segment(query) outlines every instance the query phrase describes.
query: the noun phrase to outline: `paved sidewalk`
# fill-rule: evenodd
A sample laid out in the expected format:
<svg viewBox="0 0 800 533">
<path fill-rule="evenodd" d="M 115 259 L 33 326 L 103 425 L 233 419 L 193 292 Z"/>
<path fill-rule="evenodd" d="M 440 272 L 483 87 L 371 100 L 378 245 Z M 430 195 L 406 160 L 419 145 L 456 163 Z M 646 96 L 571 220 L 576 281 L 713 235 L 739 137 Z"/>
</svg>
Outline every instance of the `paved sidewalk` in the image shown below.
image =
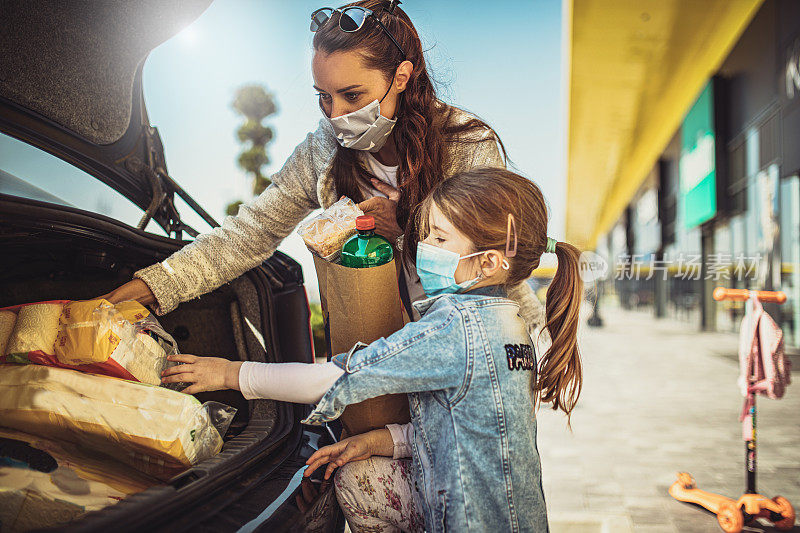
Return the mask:
<svg viewBox="0 0 800 533">
<path fill-rule="evenodd" d="M 583 394 L 572 418 L 573 434 L 566 429 L 566 417 L 549 409 L 538 412 L 538 443 L 543 465 L 543 478 L 552 533 L 616 532 L 667 533 L 720 532 L 715 516 L 691 505 L 675 501 L 666 493 L 678 470 L 690 472 L 701 489 L 737 498 L 744 489 L 744 449 L 738 417 L 742 402 L 738 387 L 737 337 L 732 334 L 698 333 L 695 326 L 669 319 L 656 320 L 649 315 L 606 306 L 601 310 L 606 327 L 595 329 L 583 326 L 579 336 L 584 368 Z M 768 496 L 782 495 L 800 509 L 800 374 L 794 372 L 792 384 L 781 401 L 758 398 L 758 491 Z M 777 531 L 765 526 L 744 531 Z"/>
</svg>

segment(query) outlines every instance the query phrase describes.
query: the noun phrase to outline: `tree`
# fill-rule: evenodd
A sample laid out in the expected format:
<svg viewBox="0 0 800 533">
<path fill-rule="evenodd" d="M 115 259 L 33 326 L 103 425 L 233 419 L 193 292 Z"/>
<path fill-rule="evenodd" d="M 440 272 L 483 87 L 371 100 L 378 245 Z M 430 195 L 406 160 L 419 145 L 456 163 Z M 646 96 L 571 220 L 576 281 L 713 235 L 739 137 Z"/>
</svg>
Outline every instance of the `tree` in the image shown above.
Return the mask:
<svg viewBox="0 0 800 533">
<path fill-rule="evenodd" d="M 276 113 L 277 108 L 273 94 L 267 91 L 262 85 L 252 84 L 240 87 L 236 92 L 232 105 L 237 112 L 244 117 L 244 123 L 238 128 L 236 133 L 239 140 L 244 146 L 237 159 L 238 165 L 253 177 L 253 195 L 259 195 L 268 187 L 271 181 L 261 173 L 262 167 L 270 162 L 266 149 L 266 145 L 273 140 L 274 132 L 270 127 L 261 124 L 265 118 Z M 235 215 L 243 201 L 236 201 L 227 206 L 226 211 L 227 215 Z"/>
<path fill-rule="evenodd" d="M 318 358 L 327 358 L 327 344 L 325 336 L 324 319 L 322 311 L 321 304 L 315 303 L 309 303 L 310 315 L 310 322 L 312 330 L 313 340 L 315 355 Z"/>
<path fill-rule="evenodd" d="M 239 208 L 244 202 L 240 201 L 236 201 L 231 203 L 226 207 L 226 215 L 231 216 L 235 216 L 238 212 Z"/>
</svg>

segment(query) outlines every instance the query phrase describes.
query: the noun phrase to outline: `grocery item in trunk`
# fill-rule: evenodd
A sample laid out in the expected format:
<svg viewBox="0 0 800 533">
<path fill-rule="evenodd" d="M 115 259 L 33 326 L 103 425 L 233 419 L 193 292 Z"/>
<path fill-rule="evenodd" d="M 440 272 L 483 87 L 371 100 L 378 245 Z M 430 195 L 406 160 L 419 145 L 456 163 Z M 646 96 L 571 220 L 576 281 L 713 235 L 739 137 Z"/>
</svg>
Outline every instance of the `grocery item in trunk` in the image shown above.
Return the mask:
<svg viewBox="0 0 800 533">
<path fill-rule="evenodd" d="M 136 301 L 127 301 L 114 305 L 104 299 L 83 301 L 71 301 L 64 306 L 59 321 L 60 328 L 55 342 L 54 353 L 61 363 L 75 365 L 105 362 L 117 348 L 124 337 L 128 336 L 131 325 L 142 321 L 150 315 L 149 311 Z"/>
<path fill-rule="evenodd" d="M 222 446 L 222 437 L 236 410 L 213 401 L 203 405 L 193 396 L 164 388 L 102 376 L 92 375 L 66 369 L 36 365 L 21 365 L 5 364 L 0 369 L 0 419 L 2 426 L 59 441 L 71 442 L 107 455 L 157 478 L 165 480 L 218 453 Z M 224 422 L 218 431 L 211 419 Z"/>
<path fill-rule="evenodd" d="M 22 306 L 17 311 L 17 318 L 6 348 L 8 353 L 19 354 L 39 351 L 48 354 L 52 354 L 54 350 L 54 345 L 59 329 L 59 322 L 64 302 L 57 301 L 53 302 L 44 302 Z"/>
<path fill-rule="evenodd" d="M 126 497 L 158 484 L 158 480 L 144 475 L 106 456 L 96 453 L 89 453 L 69 443 L 55 441 L 12 430 L 0 428 L 0 522 L 3 531 L 23 531 L 59 525 L 75 519 L 89 511 L 95 511 L 115 504 Z"/>
<path fill-rule="evenodd" d="M 178 353 L 175 341 L 160 325 L 147 309 L 136 301 L 129 301 L 113 304 L 103 299 L 83 301 L 63 301 L 21 305 L 1 312 L 19 312 L 5 353 L 0 352 L 0 362 L 31 363 L 65 368 L 159 385 L 162 371 L 175 364 L 167 360 L 168 355 Z"/>
<path fill-rule="evenodd" d="M 0 356 L 6 354 L 6 348 L 15 324 L 17 316 L 15 312 L 4 310 L 0 310 Z"/>
</svg>

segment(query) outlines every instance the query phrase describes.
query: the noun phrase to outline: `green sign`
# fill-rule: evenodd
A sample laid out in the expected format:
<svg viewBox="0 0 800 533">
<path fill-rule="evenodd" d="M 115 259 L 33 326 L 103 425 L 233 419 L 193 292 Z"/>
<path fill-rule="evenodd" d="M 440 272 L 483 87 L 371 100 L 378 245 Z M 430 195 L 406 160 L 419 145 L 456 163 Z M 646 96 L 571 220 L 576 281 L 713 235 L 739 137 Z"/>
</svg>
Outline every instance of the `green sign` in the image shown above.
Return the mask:
<svg viewBox="0 0 800 533">
<path fill-rule="evenodd" d="M 682 126 L 682 145 L 680 161 L 680 201 L 683 211 L 684 226 L 688 229 L 695 227 L 714 217 L 716 213 L 716 171 L 715 158 L 714 99 L 712 82 L 709 82 L 687 114 Z"/>
</svg>

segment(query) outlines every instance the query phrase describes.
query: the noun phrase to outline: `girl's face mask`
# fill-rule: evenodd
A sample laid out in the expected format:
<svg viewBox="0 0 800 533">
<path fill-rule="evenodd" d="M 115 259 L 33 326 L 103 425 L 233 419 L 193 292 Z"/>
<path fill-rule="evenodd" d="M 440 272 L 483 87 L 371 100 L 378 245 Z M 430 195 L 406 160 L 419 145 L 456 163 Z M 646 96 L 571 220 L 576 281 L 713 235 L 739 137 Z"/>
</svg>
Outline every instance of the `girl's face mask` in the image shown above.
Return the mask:
<svg viewBox="0 0 800 533">
<path fill-rule="evenodd" d="M 398 119 L 389 119 L 380 114 L 380 103 L 383 99 L 376 99 L 359 110 L 333 118 L 328 117 L 323 113 L 333 128 L 338 142 L 342 147 L 358 150 L 377 152 L 383 147 L 397 120 Z"/>
<path fill-rule="evenodd" d="M 484 277 L 481 272 L 476 278 L 457 284 L 454 276 L 460 260 L 470 257 L 485 254 L 486 251 L 478 252 L 462 256 L 456 253 L 419 241 L 417 251 L 416 266 L 423 290 L 428 297 L 445 294 L 459 293 L 470 289 Z M 503 268 L 508 270 L 508 263 L 504 259 Z"/>
</svg>

